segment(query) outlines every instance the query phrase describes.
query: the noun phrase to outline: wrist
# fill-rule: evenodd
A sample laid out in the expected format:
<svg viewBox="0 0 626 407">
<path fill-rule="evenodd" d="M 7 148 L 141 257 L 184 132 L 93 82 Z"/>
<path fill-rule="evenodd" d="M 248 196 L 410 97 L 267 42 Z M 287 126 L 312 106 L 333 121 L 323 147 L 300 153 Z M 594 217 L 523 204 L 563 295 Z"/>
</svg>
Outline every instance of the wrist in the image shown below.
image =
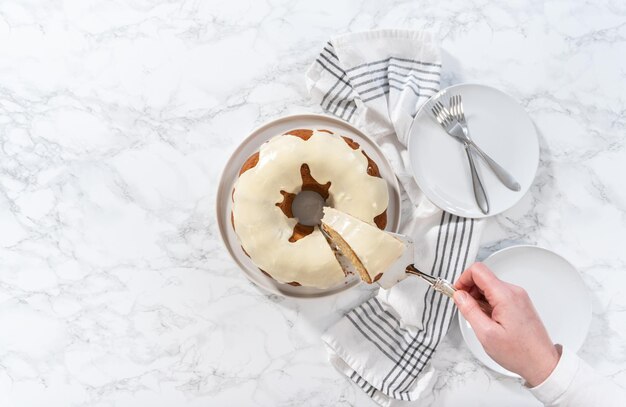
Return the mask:
<svg viewBox="0 0 626 407">
<path fill-rule="evenodd" d="M 560 345 L 552 345 L 548 351 L 544 353 L 538 361 L 529 366 L 530 370 L 521 375 L 526 382 L 528 387 L 535 387 L 544 382 L 555 369 L 560 359 L 561 354 Z"/>
</svg>

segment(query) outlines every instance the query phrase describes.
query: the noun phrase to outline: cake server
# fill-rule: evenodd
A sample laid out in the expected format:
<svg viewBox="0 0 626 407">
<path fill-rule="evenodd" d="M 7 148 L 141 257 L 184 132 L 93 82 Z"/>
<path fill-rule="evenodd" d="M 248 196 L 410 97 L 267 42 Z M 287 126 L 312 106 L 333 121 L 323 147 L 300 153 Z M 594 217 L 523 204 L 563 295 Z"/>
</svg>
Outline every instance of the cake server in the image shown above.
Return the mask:
<svg viewBox="0 0 626 407">
<path fill-rule="evenodd" d="M 404 243 L 405 249 L 400 257 L 385 271 L 380 279 L 376 283 L 385 289 L 388 289 L 409 275 L 415 275 L 421 277 L 437 291 L 451 298 L 456 290 L 450 282 L 439 277 L 432 276 L 417 269 L 413 263 L 414 255 L 414 245 L 413 241 L 409 236 L 387 232 L 392 235 Z M 343 255 L 347 258 L 346 253 L 343 253 L 341 248 L 333 242 L 332 238 L 321 226 L 319 229 L 333 248 Z"/>
<path fill-rule="evenodd" d="M 456 290 L 451 282 L 439 277 L 436 277 L 421 271 L 414 265 L 415 249 L 414 243 L 412 238 L 406 235 L 390 233 L 395 237 L 403 242 L 405 246 L 404 254 L 395 262 L 391 265 L 378 282 L 381 287 L 386 289 L 390 288 L 398 282 L 410 275 L 414 275 L 423 279 L 437 291 L 451 298 Z"/>
<path fill-rule="evenodd" d="M 443 294 L 452 299 L 456 289 L 452 283 L 445 279 L 425 273 L 416 268 L 414 264 L 415 252 L 414 242 L 410 236 L 387 232 L 394 236 L 405 244 L 405 250 L 402 256 L 394 263 L 390 266 L 389 270 L 384 273 L 382 278 L 378 282 L 382 288 L 388 289 L 404 278 L 409 275 L 414 275 L 418 276 L 427 282 L 434 290 Z M 477 300 L 478 304 L 486 314 L 491 315 L 492 309 L 489 303 L 484 300 Z"/>
<path fill-rule="evenodd" d="M 419 277 L 425 281 L 436 291 L 452 299 L 456 290 L 451 282 L 443 278 L 430 275 L 419 270 L 414 264 L 415 252 L 415 248 L 413 240 L 410 236 L 388 232 L 385 232 L 392 235 L 404 243 L 405 249 L 401 257 L 396 260 L 383 274 L 381 278 L 376 283 L 384 289 L 389 289 L 409 275 L 414 275 Z M 487 302 L 479 300 L 478 302 L 481 309 L 490 315 L 492 310 L 490 305 Z M 320 227 L 319 229 L 329 242 L 333 240 L 324 229 Z M 332 246 L 341 253 L 341 251 L 337 245 Z"/>
</svg>

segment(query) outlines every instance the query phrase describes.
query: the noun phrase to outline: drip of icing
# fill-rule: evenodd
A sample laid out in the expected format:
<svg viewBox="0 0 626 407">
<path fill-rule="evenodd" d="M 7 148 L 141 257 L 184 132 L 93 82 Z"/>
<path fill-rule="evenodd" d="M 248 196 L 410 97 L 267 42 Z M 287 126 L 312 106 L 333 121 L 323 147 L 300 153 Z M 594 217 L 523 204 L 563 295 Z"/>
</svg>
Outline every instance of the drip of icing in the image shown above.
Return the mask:
<svg viewBox="0 0 626 407">
<path fill-rule="evenodd" d="M 242 174 L 235 185 L 232 210 L 235 230 L 243 248 L 257 266 L 281 283 L 297 282 L 304 286 L 326 288 L 339 284 L 344 278 L 344 273 L 322 234 L 317 228 L 309 235 L 294 242 L 288 241 L 298 220 L 287 217 L 276 204 L 282 202 L 284 193 L 298 194 L 302 188 L 301 165 L 307 164 L 312 177 L 321 185 L 330 182 L 329 195 L 326 204 L 374 225 L 373 218 L 387 209 L 388 195 L 386 182 L 381 178 L 371 176 L 367 174 L 368 161 L 360 149 L 353 149 L 339 136 L 315 130 L 308 140 L 293 136 L 276 136 L 261 146 L 257 164 Z"/>
<path fill-rule="evenodd" d="M 404 243 L 390 234 L 375 227 L 352 216 L 329 207 L 325 207 L 322 223 L 328 226 L 341 237 L 358 258 L 370 277 L 370 281 L 376 281 L 381 278 L 384 274 L 395 261 L 401 257 L 405 249 Z"/>
</svg>

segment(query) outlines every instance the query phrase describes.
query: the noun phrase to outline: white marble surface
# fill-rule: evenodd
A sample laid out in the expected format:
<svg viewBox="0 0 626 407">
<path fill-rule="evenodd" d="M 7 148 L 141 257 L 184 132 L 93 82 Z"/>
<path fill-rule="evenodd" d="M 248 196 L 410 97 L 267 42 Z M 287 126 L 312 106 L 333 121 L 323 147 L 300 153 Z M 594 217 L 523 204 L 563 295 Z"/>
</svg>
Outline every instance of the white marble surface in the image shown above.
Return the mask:
<svg viewBox="0 0 626 407">
<path fill-rule="evenodd" d="M 383 27 L 427 28 L 439 36 L 444 53 L 445 84 L 469 81 L 495 85 L 523 101 L 541 133 L 542 159 L 536 183 L 522 202 L 489 224 L 480 256 L 516 243 L 533 243 L 555 250 L 577 265 L 593 294 L 593 323 L 580 355 L 607 376 L 626 386 L 626 183 L 626 3 L 618 0 L 581 1 L 447 2 L 361 0 L 301 2 L 246 0 L 219 1 L 139 0 L 132 2 L 3 0 L 0 5 L 0 405 L 7 406 L 267 406 L 374 405 L 366 396 L 329 366 L 318 335 L 345 311 L 371 294 L 364 288 L 326 300 L 297 301 L 263 293 L 248 282 L 229 258 L 220 241 L 214 216 L 216 185 L 225 159 L 253 126 L 287 113 L 320 111 L 307 99 L 302 74 L 331 34 Z M 517 382 L 488 373 L 469 355 L 455 324 L 433 362 L 439 372 L 435 392 L 416 406 L 531 406 L 534 400 Z"/>
</svg>

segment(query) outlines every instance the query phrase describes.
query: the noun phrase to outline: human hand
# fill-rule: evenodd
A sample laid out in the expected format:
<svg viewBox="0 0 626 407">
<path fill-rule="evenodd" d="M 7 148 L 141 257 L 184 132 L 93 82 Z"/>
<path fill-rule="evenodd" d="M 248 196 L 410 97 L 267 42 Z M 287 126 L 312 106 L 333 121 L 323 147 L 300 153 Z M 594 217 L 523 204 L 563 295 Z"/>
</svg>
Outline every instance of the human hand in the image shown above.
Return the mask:
<svg viewBox="0 0 626 407">
<path fill-rule="evenodd" d="M 453 297 L 461 313 L 470 324 L 480 342 L 489 356 L 505 368 L 520 375 L 532 388 L 543 382 L 551 373 L 558 363 L 560 355 L 549 336 L 528 295 L 523 288 L 500 280 L 483 263 L 475 263 L 464 271 L 455 284 L 456 291 Z M 492 308 L 491 316 L 484 312 L 479 305 L 479 301 L 487 301 Z"/>
</svg>

